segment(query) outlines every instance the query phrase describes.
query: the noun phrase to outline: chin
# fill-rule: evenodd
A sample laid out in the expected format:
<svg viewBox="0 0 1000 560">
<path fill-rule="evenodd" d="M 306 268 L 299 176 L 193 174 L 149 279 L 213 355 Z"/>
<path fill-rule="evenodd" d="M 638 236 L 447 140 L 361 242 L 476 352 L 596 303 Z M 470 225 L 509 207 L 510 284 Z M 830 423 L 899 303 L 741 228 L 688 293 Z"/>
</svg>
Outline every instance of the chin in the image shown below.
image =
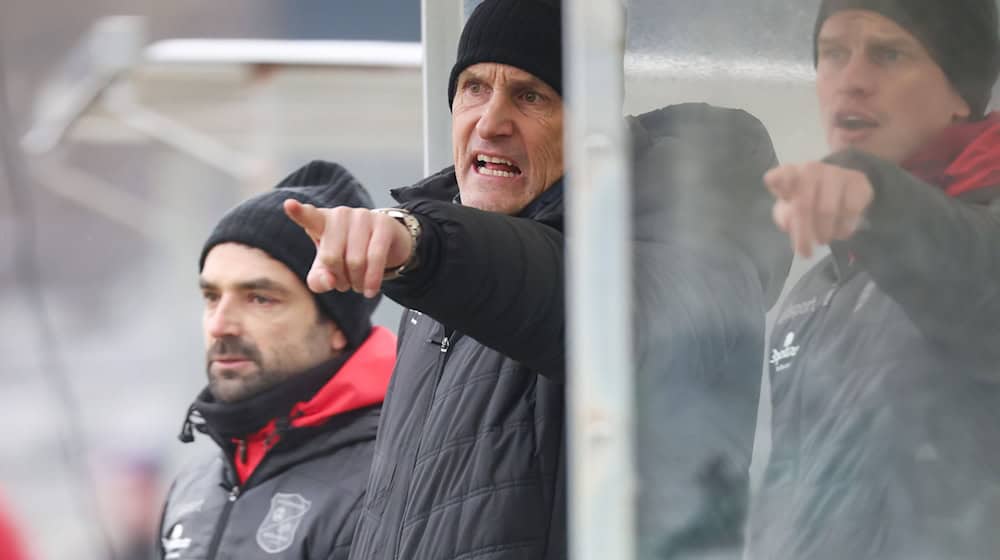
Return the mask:
<svg viewBox="0 0 1000 560">
<path fill-rule="evenodd" d="M 511 201 L 487 201 L 484 206 L 479 208 L 485 210 L 495 213 L 509 215 L 513 216 L 521 212 L 526 205 L 521 204 Z"/>
<path fill-rule="evenodd" d="M 471 202 L 465 202 L 463 198 L 463 205 L 478 209 L 484 211 L 501 214 L 512 215 L 516 214 L 519 210 L 510 208 L 510 205 L 506 205 L 502 203 L 488 200 L 474 200 Z"/>
<path fill-rule="evenodd" d="M 476 189 L 476 193 L 462 193 L 461 197 L 462 205 L 489 212 L 505 214 L 515 214 L 521 210 L 512 208 L 517 205 L 512 201 L 504 199 L 499 199 L 496 195 L 499 193 Z"/>
</svg>

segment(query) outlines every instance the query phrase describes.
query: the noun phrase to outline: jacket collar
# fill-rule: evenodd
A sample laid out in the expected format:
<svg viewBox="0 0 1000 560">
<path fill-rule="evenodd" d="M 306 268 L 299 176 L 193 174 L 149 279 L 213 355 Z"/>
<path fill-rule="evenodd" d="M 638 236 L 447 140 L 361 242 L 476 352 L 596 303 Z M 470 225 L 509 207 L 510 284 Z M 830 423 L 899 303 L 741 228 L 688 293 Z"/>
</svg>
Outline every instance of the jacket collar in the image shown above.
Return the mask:
<svg viewBox="0 0 1000 560">
<path fill-rule="evenodd" d="M 192 428 L 210 435 L 221 445 L 227 446 L 233 439 L 245 439 L 262 431 L 317 426 L 336 415 L 381 403 L 385 395 L 395 358 L 395 335 L 383 327 L 375 327 L 362 345 L 352 353 L 335 358 L 311 368 L 271 389 L 244 401 L 233 403 L 223 403 L 216 401 L 207 388 L 203 389 L 190 407 L 180 438 L 185 442 L 193 440 Z"/>
<path fill-rule="evenodd" d="M 949 196 L 967 198 L 971 196 L 982 200 L 983 191 L 990 191 L 988 199 L 997 196 L 1000 185 L 1000 113 L 994 112 L 982 120 L 957 124 L 947 128 L 912 157 L 902 164 L 903 168 L 923 181 L 942 188 Z"/>
</svg>

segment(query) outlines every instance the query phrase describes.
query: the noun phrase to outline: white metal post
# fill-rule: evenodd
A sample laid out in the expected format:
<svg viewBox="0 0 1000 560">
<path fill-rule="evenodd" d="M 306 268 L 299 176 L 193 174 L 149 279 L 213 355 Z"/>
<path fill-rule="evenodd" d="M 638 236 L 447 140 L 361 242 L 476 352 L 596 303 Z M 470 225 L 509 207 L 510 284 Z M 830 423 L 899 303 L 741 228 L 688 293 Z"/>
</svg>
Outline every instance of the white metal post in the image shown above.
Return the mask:
<svg viewBox="0 0 1000 560">
<path fill-rule="evenodd" d="M 631 227 L 630 148 L 622 115 L 625 36 L 624 8 L 620 0 L 564 0 L 564 60 L 567 107 L 566 147 L 568 166 L 568 301 L 570 493 L 570 550 L 573 560 L 631 560 L 635 555 L 635 508 L 633 430 L 633 382 L 631 322 Z"/>
<path fill-rule="evenodd" d="M 451 117 L 447 101 L 447 88 L 450 72 L 455 60 L 458 41 L 464 21 L 463 0 L 422 0 L 421 18 L 423 54 L 424 158 L 424 169 L 426 176 L 452 164 Z"/>
</svg>

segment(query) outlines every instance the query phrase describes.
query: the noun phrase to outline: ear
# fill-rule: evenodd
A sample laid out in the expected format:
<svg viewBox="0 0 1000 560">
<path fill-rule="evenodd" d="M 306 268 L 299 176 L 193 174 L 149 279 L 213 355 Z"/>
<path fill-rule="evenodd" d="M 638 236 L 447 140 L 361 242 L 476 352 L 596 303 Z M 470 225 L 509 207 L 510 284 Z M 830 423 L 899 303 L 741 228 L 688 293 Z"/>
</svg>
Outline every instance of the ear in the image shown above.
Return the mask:
<svg viewBox="0 0 1000 560">
<path fill-rule="evenodd" d="M 348 343 L 345 333 L 337 326 L 333 325 L 330 336 L 330 346 L 333 351 L 338 354 L 342 352 L 347 347 Z"/>
<path fill-rule="evenodd" d="M 953 122 L 961 122 L 969 120 L 971 113 L 971 108 L 969 104 L 957 91 L 953 90 L 952 93 L 952 107 L 953 113 L 952 118 Z"/>
</svg>

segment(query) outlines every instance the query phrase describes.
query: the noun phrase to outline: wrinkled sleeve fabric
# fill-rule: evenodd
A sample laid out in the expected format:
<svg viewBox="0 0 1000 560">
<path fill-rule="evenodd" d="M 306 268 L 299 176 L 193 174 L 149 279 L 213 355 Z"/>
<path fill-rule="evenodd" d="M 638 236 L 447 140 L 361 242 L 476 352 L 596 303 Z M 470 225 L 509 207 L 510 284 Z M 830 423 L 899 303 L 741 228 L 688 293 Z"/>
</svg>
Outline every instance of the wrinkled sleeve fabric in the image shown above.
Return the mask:
<svg viewBox="0 0 1000 560">
<path fill-rule="evenodd" d="M 421 221 L 422 232 L 418 250 L 419 266 L 412 272 L 383 284 L 384 294 L 402 305 L 420 311 L 525 365 L 534 371 L 558 381 L 565 379 L 564 239 L 561 231 L 538 221 L 492 213 L 441 201 L 419 200 L 402 204 Z"/>
</svg>

